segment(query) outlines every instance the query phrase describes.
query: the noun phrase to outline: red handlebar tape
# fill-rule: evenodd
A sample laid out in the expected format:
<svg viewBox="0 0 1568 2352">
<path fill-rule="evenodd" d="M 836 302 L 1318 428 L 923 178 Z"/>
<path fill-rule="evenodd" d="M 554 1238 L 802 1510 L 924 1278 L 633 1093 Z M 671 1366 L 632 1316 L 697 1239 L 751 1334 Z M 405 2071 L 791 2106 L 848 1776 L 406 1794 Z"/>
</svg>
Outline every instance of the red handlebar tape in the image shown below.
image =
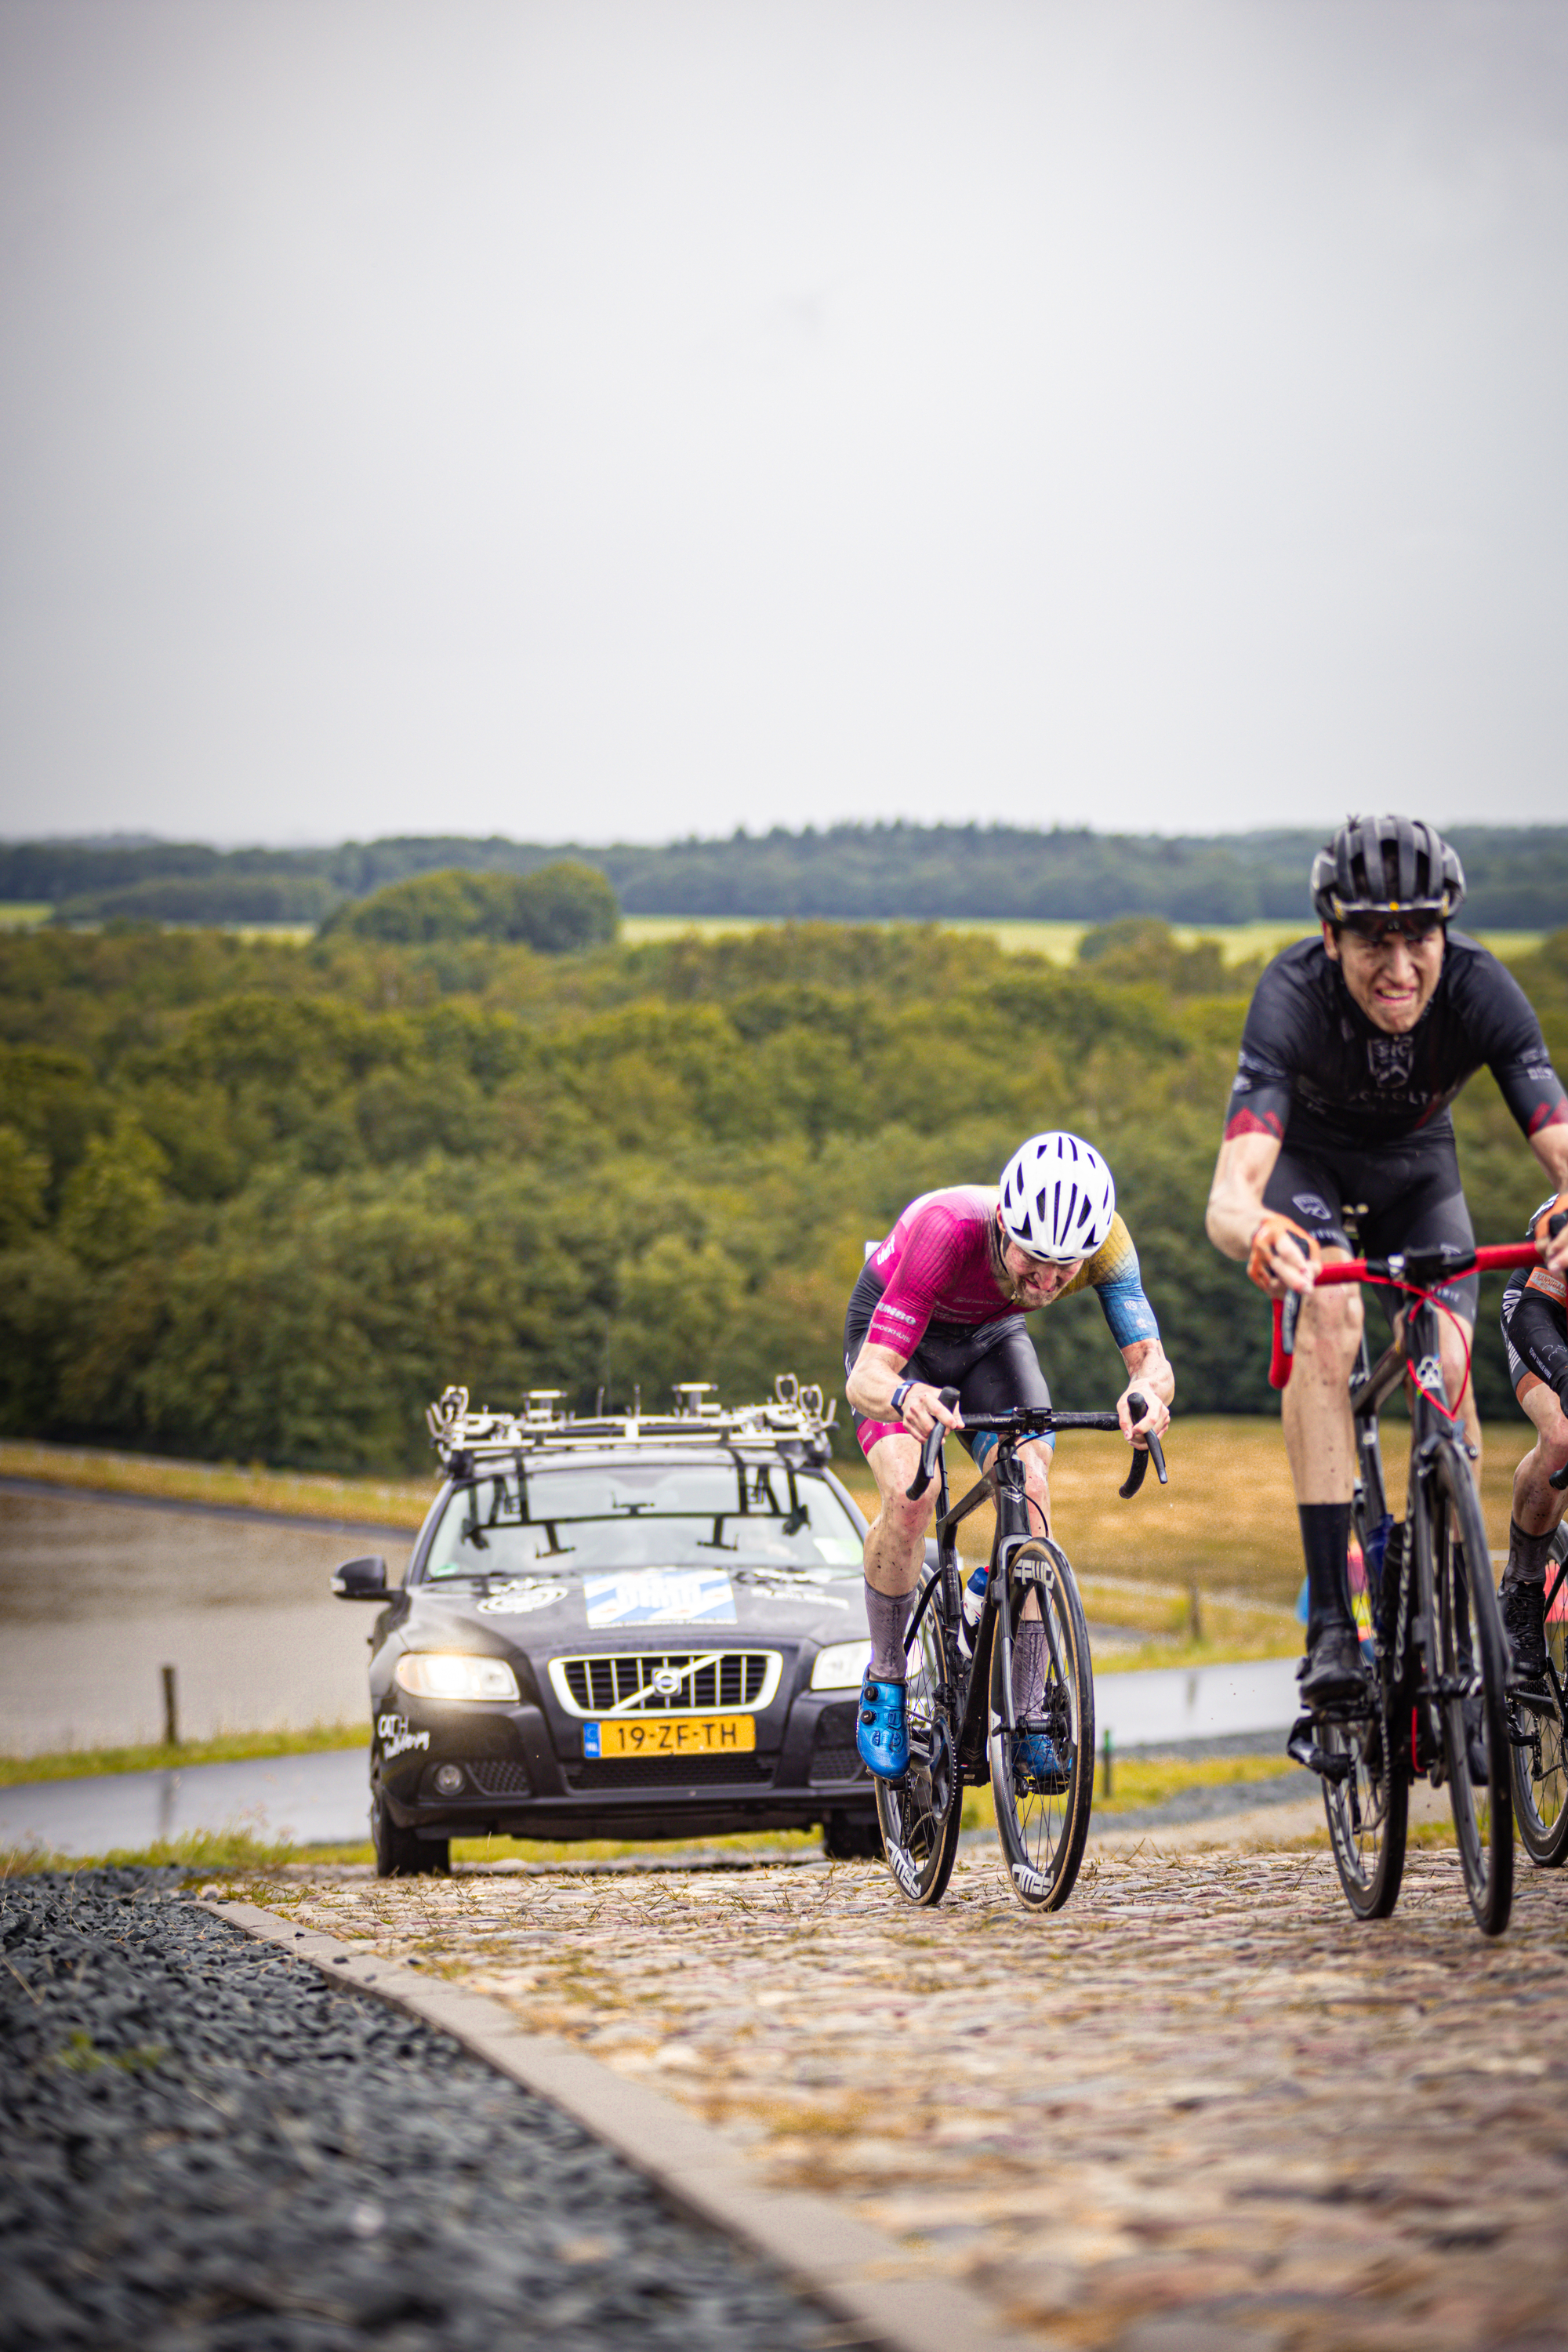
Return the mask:
<svg viewBox="0 0 1568 2352">
<path fill-rule="evenodd" d="M 1533 1242 L 1480 1247 L 1475 1253 L 1474 1266 L 1477 1271 L 1497 1271 L 1532 1266 L 1541 1262 Z M 1293 1357 L 1283 1346 L 1284 1300 L 1275 1298 L 1273 1305 L 1273 1333 L 1269 1376 L 1270 1386 L 1281 1391 L 1289 1381 Z M 1318 1266 L 1314 1286 L 1343 1285 L 1365 1278 L 1369 1263 L 1363 1259 L 1330 1261 Z"/>
</svg>

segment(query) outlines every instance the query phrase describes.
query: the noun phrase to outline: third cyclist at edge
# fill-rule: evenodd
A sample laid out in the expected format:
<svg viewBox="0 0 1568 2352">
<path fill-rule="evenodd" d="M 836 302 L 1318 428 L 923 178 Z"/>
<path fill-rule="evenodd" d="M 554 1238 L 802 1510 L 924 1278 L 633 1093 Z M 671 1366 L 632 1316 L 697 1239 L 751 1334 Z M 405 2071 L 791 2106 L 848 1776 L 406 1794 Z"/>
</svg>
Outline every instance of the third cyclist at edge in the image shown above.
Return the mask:
<svg viewBox="0 0 1568 2352">
<path fill-rule="evenodd" d="M 1310 1614 L 1302 1689 L 1309 1708 L 1355 1695 L 1364 1672 L 1350 1605 L 1346 1560 L 1356 1452 L 1347 1389 L 1363 1328 L 1359 1287 L 1312 1288 L 1317 1265 L 1351 1254 L 1342 1219 L 1353 1209 L 1364 1255 L 1449 1244 L 1460 1253 L 1474 1247 L 1447 1106 L 1484 1062 L 1555 1190 L 1532 1228 L 1548 1270 L 1568 1268 L 1568 1231 L 1549 1242 L 1548 1219 L 1568 1204 L 1568 1102 L 1548 1056 L 1535 1013 L 1511 974 L 1475 940 L 1447 929 L 1466 891 L 1458 856 L 1429 825 L 1402 816 L 1351 819 L 1313 862 L 1310 891 L 1321 934 L 1287 948 L 1264 971 L 1250 1004 L 1205 1223 L 1211 1240 L 1274 1297 L 1302 1295 L 1282 1419 L 1305 1552 Z M 1445 1391 L 1479 1459 L 1479 1424 L 1466 1376 L 1479 1283 L 1474 1272 L 1433 1289 L 1450 1313 L 1440 1318 Z M 1516 1656 L 1541 1644 L 1542 1588 L 1525 1573 L 1517 1529 L 1501 1604 Z"/>
</svg>

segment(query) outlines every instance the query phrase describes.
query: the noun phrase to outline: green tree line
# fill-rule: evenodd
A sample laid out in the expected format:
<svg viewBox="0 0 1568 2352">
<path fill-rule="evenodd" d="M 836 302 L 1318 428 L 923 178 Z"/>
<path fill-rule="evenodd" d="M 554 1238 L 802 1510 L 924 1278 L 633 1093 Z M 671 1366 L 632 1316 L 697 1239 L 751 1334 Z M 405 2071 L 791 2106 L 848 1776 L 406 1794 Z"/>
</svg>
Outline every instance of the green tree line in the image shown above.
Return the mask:
<svg viewBox="0 0 1568 2352">
<path fill-rule="evenodd" d="M 628 913 L 795 919 L 947 920 L 991 916 L 1100 922 L 1140 913 L 1186 925 L 1310 919 L 1305 878 L 1321 835 L 1303 830 L 1176 839 L 995 825 L 920 826 L 897 824 L 784 831 L 649 845 L 549 847 L 501 839 L 399 838 L 314 850 L 221 852 L 201 844 L 43 842 L 0 845 L 0 900 L 50 904 L 59 919 L 318 924 L 342 904 L 440 868 L 524 877 L 564 856 L 603 873 Z M 1456 829 L 1471 891 L 1466 919 L 1484 928 L 1552 929 L 1559 920 L 1568 877 L 1568 826 Z"/>
<path fill-rule="evenodd" d="M 842 1312 L 864 1251 L 912 1194 L 945 1182 L 991 1180 L 1022 1135 L 1068 1124 L 1108 1151 L 1188 1411 L 1267 1412 L 1268 1309 L 1203 1237 L 1202 1213 L 1252 971 L 1225 972 L 1213 944 L 1185 950 L 1147 920 L 1091 935 L 1072 970 L 936 929 L 804 924 L 635 948 L 612 940 L 565 953 L 483 936 L 392 939 L 348 925 L 303 944 L 153 928 L 0 935 L 0 1421 L 7 1431 L 279 1465 L 387 1467 L 423 1462 L 423 1405 L 450 1380 L 497 1404 L 547 1385 L 580 1402 L 662 1400 L 677 1379 L 710 1378 L 731 1401 L 766 1392 L 782 1369 L 840 1392 Z M 1542 1189 L 1539 1170 L 1484 1073 L 1459 1105 L 1461 1154 L 1479 1231 L 1514 1235 Z M 1069 1300 L 1033 1319 L 1043 1361 L 1060 1402 L 1105 1402 L 1121 1371 L 1094 1301 Z M 1542 1010 L 1561 1067 L 1568 1055 L 1568 931 L 1515 967 Z M 1489 1291 L 1476 1366 L 1484 1411 L 1512 1413 Z"/>
</svg>

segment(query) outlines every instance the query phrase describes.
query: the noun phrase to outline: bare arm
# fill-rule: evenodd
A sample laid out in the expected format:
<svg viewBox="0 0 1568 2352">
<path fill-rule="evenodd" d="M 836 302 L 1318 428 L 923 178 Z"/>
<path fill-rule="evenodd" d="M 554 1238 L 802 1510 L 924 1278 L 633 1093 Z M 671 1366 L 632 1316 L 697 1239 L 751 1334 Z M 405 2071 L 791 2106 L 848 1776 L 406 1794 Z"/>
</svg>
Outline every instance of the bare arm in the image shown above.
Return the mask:
<svg viewBox="0 0 1568 2352">
<path fill-rule="evenodd" d="M 963 1427 L 962 1415 L 942 1405 L 937 1389 L 919 1381 L 910 1383 L 900 1412 L 893 1410 L 894 1391 L 905 1378 L 906 1360 L 881 1344 L 864 1344 L 847 1380 L 846 1393 L 851 1407 L 877 1422 L 900 1422 L 915 1436 L 923 1437 L 937 1422 L 954 1431 Z"/>
<path fill-rule="evenodd" d="M 1280 1153 L 1280 1140 L 1269 1135 L 1247 1133 L 1225 1140 L 1219 1152 L 1205 1215 L 1205 1230 L 1214 1245 L 1231 1259 L 1245 1260 L 1257 1227 L 1265 1213 L 1264 1192 Z"/>
<path fill-rule="evenodd" d="M 1118 1402 L 1117 1412 L 1123 1433 L 1136 1444 L 1144 1445 L 1149 1435 L 1162 1435 L 1168 1425 L 1174 1388 L 1173 1371 L 1158 1339 L 1136 1341 L 1121 1350 L 1129 1377 L 1127 1390 Z M 1144 1398 L 1146 1415 L 1137 1425 L 1136 1437 L 1128 1398 L 1135 1391 Z"/>
<path fill-rule="evenodd" d="M 1249 1276 L 1275 1297 L 1310 1287 L 1313 1263 L 1321 1255 L 1317 1246 L 1289 1219 L 1266 1208 L 1263 1195 L 1280 1153 L 1280 1141 L 1273 1136 L 1253 1132 L 1228 1138 L 1221 1146 L 1205 1214 L 1205 1229 L 1213 1244 L 1230 1258 L 1247 1261 Z M 1300 1246 L 1290 1238 L 1300 1234 Z"/>
</svg>

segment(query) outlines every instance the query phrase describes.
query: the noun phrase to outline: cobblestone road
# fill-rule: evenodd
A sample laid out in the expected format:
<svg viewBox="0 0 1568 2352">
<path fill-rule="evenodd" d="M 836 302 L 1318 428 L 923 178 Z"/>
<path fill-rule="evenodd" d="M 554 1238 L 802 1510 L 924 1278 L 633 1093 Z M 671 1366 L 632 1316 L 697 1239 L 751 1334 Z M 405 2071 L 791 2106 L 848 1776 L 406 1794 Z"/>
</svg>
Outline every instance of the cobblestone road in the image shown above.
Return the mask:
<svg viewBox="0 0 1568 2352">
<path fill-rule="evenodd" d="M 1065 1915 L 1041 1921 L 1013 1904 L 991 1848 L 965 1853 L 939 1912 L 911 1913 L 879 1866 L 673 1875 L 267 1883 L 251 1891 L 335 1935 L 447 1970 L 507 2003 L 530 2028 L 568 2036 L 624 2074 L 651 2082 L 735 2136 L 738 2159 L 771 2180 L 826 2191 L 967 2279 L 1042 2345 L 1148 2352 L 1534 2352 L 1568 2344 L 1568 1878 L 1523 1872 L 1510 1935 L 1489 1945 L 1472 1927 L 1451 1853 L 1414 1854 L 1395 1918 L 1368 1928 L 1349 1917 L 1325 1851 L 1184 1845 L 1094 1855 Z"/>
</svg>

